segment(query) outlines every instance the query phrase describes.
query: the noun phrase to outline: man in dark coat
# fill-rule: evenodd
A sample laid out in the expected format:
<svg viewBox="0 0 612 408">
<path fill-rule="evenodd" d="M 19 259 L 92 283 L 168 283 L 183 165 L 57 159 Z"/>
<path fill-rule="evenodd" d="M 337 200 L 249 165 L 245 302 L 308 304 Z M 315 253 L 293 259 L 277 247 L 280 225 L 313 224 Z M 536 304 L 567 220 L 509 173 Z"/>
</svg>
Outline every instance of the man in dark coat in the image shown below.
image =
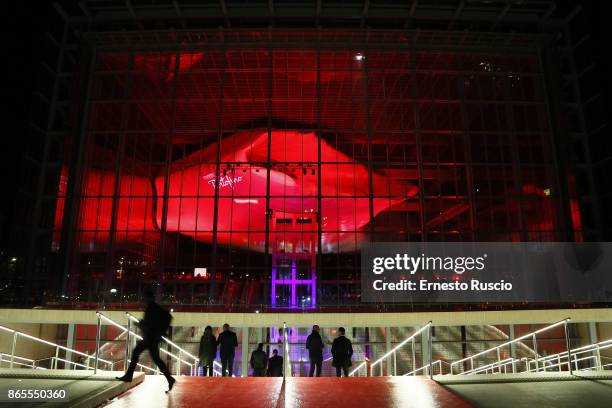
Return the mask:
<svg viewBox="0 0 612 408">
<path fill-rule="evenodd" d="M 204 333 L 201 338 L 199 348 L 199 366 L 203 368 L 203 376 L 207 376 L 206 375 L 208 371 L 208 376 L 213 376 L 213 370 L 214 360 L 216 356 L 217 352 L 217 342 L 212 330 L 212 326 L 206 326 Z"/>
<path fill-rule="evenodd" d="M 307 338 L 306 343 L 306 347 L 309 352 L 310 367 L 309 376 L 313 377 L 316 367 L 316 376 L 320 377 L 321 373 L 323 358 L 323 352 L 324 344 L 321 337 L 319 333 L 320 329 L 318 325 L 314 325 L 311 333 Z"/>
<path fill-rule="evenodd" d="M 351 341 L 345 337 L 345 329 L 341 326 L 338 330 L 339 336 L 333 341 L 331 351 L 333 359 L 332 364 L 336 369 L 336 373 L 337 377 L 341 377 L 341 373 L 343 372 L 345 377 L 348 377 L 348 372 L 349 368 L 352 364 L 351 359 L 353 352 Z"/>
<path fill-rule="evenodd" d="M 176 381 L 171 375 L 164 361 L 160 358 L 159 349 L 159 345 L 161 338 L 169 328 L 172 317 L 169 312 L 164 309 L 154 301 L 154 295 L 152 291 L 147 291 L 145 295 L 147 302 L 144 317 L 138 324 L 142 331 L 143 339 L 138 341 L 132 353 L 130 364 L 125 374 L 121 377 L 116 378 L 122 381 L 131 382 L 141 353 L 146 350 L 148 350 L 152 360 L 159 368 L 168 381 L 168 393 L 171 389 Z"/>
<path fill-rule="evenodd" d="M 273 356 L 268 360 L 268 375 L 271 377 L 281 377 L 283 374 L 283 357 L 278 355 L 278 350 L 274 348 L 273 352 Z"/>
<path fill-rule="evenodd" d="M 259 343 L 257 349 L 252 352 L 250 360 L 250 364 L 253 371 L 253 375 L 256 377 L 263 377 L 266 375 L 267 357 L 266 353 L 263 350 L 263 343 Z"/>
<path fill-rule="evenodd" d="M 217 342 L 220 347 L 220 356 L 222 368 L 222 376 L 233 376 L 233 366 L 235 354 L 235 349 L 238 345 L 237 337 L 235 333 L 230 330 L 229 324 L 223 324 L 223 332 L 219 334 Z"/>
</svg>

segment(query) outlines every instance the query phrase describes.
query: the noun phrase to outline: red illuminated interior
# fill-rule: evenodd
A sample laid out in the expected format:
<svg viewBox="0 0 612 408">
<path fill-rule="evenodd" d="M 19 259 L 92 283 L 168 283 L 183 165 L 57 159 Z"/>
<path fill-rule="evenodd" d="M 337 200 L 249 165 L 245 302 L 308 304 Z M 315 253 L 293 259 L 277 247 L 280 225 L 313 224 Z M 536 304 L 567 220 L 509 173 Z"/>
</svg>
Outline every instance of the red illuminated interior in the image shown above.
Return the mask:
<svg viewBox="0 0 612 408">
<path fill-rule="evenodd" d="M 265 129 L 239 133 L 223 139 L 219 145 L 221 161 L 235 163 L 231 169 L 220 172 L 217 231 L 233 231 L 232 244 L 260 251 L 265 249 L 267 172 L 265 166 L 251 163 L 267 162 L 268 133 Z M 270 208 L 276 218 L 293 218 L 318 212 L 318 138 L 314 133 L 289 130 L 276 130 L 271 132 L 270 162 L 284 164 L 272 165 L 270 172 Z M 214 205 L 217 147 L 216 143 L 172 164 L 169 174 L 166 230 L 191 236 L 198 241 L 211 242 L 213 226 L 212 211 Z M 321 161 L 335 163 L 324 167 L 321 176 L 322 195 L 321 199 L 322 227 L 336 233 L 324 235 L 322 244 L 338 246 L 339 251 L 356 248 L 354 238 L 345 245 L 343 231 L 357 231 L 370 221 L 369 200 L 342 200 L 342 208 L 336 210 L 342 197 L 369 196 L 368 169 L 321 140 Z M 120 239 L 129 240 L 143 231 L 158 229 L 162 223 L 163 201 L 160 196 L 166 186 L 163 174 L 154 179 L 155 195 L 149 179 L 131 177 L 120 180 L 119 196 L 158 197 L 135 200 L 119 200 L 116 230 Z M 98 196 L 113 196 L 114 174 L 109 172 L 89 171 L 85 177 L 84 195 L 97 198 L 84 198 L 81 205 L 82 230 L 97 230 L 96 233 L 81 233 L 81 245 L 97 247 L 107 239 L 107 235 L 99 231 L 110 228 L 112 199 L 99 199 Z M 387 196 L 372 199 L 372 212 L 374 216 L 416 194 L 418 189 L 412 183 L 395 181 L 389 177 L 372 172 L 372 185 L 374 196 Z M 305 238 L 304 234 L 316 234 L 316 229 L 292 223 L 283 227 L 283 234 L 295 241 L 317 241 L 313 236 Z M 229 244 L 229 235 L 219 234 L 219 244 Z M 341 170 L 344 164 L 351 164 L 351 174 Z M 229 201 L 233 205 L 222 205 Z"/>
</svg>

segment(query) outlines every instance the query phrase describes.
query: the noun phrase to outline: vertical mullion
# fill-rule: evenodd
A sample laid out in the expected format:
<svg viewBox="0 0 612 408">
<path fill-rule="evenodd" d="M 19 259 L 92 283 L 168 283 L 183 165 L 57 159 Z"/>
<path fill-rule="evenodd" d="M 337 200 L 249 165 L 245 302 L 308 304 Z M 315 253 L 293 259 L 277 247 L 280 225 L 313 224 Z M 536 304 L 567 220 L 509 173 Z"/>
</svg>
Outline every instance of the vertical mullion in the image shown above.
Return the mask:
<svg viewBox="0 0 612 408">
<path fill-rule="evenodd" d="M 109 300 L 110 287 L 113 277 L 115 251 L 117 222 L 117 218 L 119 211 L 119 203 L 121 191 L 121 177 L 123 170 L 127 121 L 129 114 L 129 102 L 123 101 L 121 112 L 121 116 L 119 132 L 119 141 L 117 151 L 114 176 L 114 186 L 112 199 L 111 218 L 109 228 L 109 234 L 107 248 L 107 255 L 105 259 L 105 265 L 102 300 Z M 126 78 L 123 98 L 128 99 L 131 93 L 131 89 L 133 77 L 130 69 L 133 65 L 133 53 L 129 53 L 128 66 L 125 74 Z"/>
<path fill-rule="evenodd" d="M 177 81 L 179 73 L 179 68 L 180 52 L 177 47 L 174 52 L 173 78 L 172 83 L 170 103 L 170 109 L 168 121 L 168 129 L 166 143 L 166 148 L 164 189 L 162 199 L 162 210 L 160 232 L 159 255 L 159 263 L 157 273 L 157 279 L 155 291 L 159 298 L 161 291 L 166 258 L 165 253 L 166 249 L 167 225 L 167 217 L 169 196 L 170 184 L 170 170 L 172 158 L 173 144 L 174 122 L 176 106 L 176 97 Z"/>
<path fill-rule="evenodd" d="M 214 298 L 216 292 L 217 260 L 218 238 L 217 240 L 218 230 L 219 184 L 220 166 L 220 151 L 223 128 L 224 96 L 224 92 L 225 76 L 227 73 L 228 62 L 227 49 L 223 46 L 223 57 L 220 80 L 219 97 L 219 105 L 217 121 L 217 146 L 215 166 L 215 181 L 214 195 L 213 218 L 213 224 L 211 252 L 211 264 L 212 268 L 209 290 L 209 300 L 216 302 L 219 300 Z"/>
<path fill-rule="evenodd" d="M 272 274 L 272 270 L 274 266 L 270 264 L 270 223 L 272 219 L 272 211 L 270 208 L 270 193 L 271 171 L 272 123 L 273 77 L 273 48 L 268 46 L 268 98 L 267 121 L 267 147 L 266 170 L 266 195 L 265 218 L 265 236 L 264 265 L 265 275 L 263 280 L 264 282 L 264 304 L 270 304 L 268 288 L 272 280 L 267 279 L 268 273 Z"/>
<path fill-rule="evenodd" d="M 322 213 L 322 168 L 321 145 L 322 132 L 321 125 L 321 90 L 320 75 L 321 71 L 320 56 L 320 45 L 317 45 L 316 54 L 316 73 L 317 77 L 316 81 L 316 110 L 317 132 L 317 217 L 317 246 L 316 261 L 317 265 L 313 269 L 315 275 L 312 278 L 314 282 L 318 274 L 321 278 L 322 274 L 317 273 L 322 266 L 322 224 L 323 220 Z M 315 293 L 315 297 L 312 299 L 322 298 Z M 312 290 L 317 291 L 316 285 Z M 313 306 L 316 306 L 313 301 Z"/>
<path fill-rule="evenodd" d="M 426 234 L 425 229 L 425 214 L 424 185 L 423 167 L 422 146 L 419 106 L 418 93 L 416 88 L 418 81 L 416 73 L 416 37 L 413 36 L 410 49 L 410 61 L 412 84 L 412 91 L 414 122 L 414 127 L 416 148 L 418 181 L 419 187 L 419 199 L 420 229 L 421 241 L 425 241 Z"/>
<path fill-rule="evenodd" d="M 87 77 L 84 91 L 81 100 L 83 104 L 79 115 L 80 121 L 79 125 L 78 138 L 75 144 L 74 153 L 70 167 L 73 172 L 71 182 L 68 183 L 65 202 L 66 208 L 63 219 L 62 243 L 59 248 L 64 248 L 63 260 L 62 283 L 62 295 L 70 295 L 78 281 L 79 276 L 76 272 L 76 263 L 75 253 L 78 249 L 74 244 L 76 241 L 76 236 L 80 218 L 79 205 L 81 201 L 83 174 L 84 156 L 86 151 L 85 146 L 89 135 L 88 128 L 88 123 L 90 115 L 90 109 L 91 103 L 90 98 L 94 81 L 93 79 L 98 55 L 95 46 L 90 46 L 89 65 L 86 70 Z M 91 296 L 91 291 L 88 291 L 88 296 Z M 90 278 L 89 283 L 93 282 Z M 79 214 L 76 218 L 75 214 Z"/>
</svg>

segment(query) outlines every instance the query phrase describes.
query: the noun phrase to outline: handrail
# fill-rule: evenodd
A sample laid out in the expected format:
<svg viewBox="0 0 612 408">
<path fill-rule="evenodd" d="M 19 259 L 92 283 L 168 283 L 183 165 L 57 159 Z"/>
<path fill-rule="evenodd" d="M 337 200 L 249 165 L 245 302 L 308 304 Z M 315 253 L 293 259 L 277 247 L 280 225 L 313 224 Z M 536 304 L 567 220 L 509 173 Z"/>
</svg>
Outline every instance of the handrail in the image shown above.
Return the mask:
<svg viewBox="0 0 612 408">
<path fill-rule="evenodd" d="M 144 365 L 140 363 L 137 363 L 136 365 L 142 368 L 149 370 L 153 372 L 156 372 L 157 370 L 151 367 Z M 114 369 L 114 365 L 120 362 L 126 360 L 124 359 L 121 359 L 114 361 L 112 366 L 113 366 Z M 127 359 L 128 365 L 131 360 L 129 359 Z"/>
<path fill-rule="evenodd" d="M 574 364 L 576 367 L 578 361 L 582 361 L 588 359 L 595 359 L 599 366 L 601 366 L 601 358 L 606 357 L 600 355 L 599 352 L 604 349 L 612 347 L 612 339 L 608 339 L 600 342 L 594 343 L 576 348 L 569 351 L 565 351 L 543 357 L 539 361 L 544 364 L 543 370 L 551 368 L 559 367 L 563 365 L 569 365 Z M 593 351 L 597 351 L 597 356 L 592 356 L 580 358 L 576 357 L 581 354 L 593 352 Z M 536 367 L 535 371 L 529 368 L 528 372 L 536 372 L 540 371 L 540 367 Z M 553 360 L 557 360 L 557 364 L 552 364 Z M 561 359 L 567 359 L 567 361 L 561 362 Z M 572 354 L 574 358 L 571 358 Z"/>
<path fill-rule="evenodd" d="M 488 327 L 504 337 L 505 337 L 506 340 L 512 340 L 509 335 L 508 335 L 502 330 L 493 325 L 486 325 L 484 326 Z M 517 346 L 525 348 L 528 352 L 531 352 L 539 355 L 536 350 L 530 347 L 526 344 L 522 342 L 519 342 Z"/>
<path fill-rule="evenodd" d="M 453 374 L 453 367 L 466 361 L 473 361 L 477 357 L 487 354 L 493 351 L 497 351 L 499 355 L 499 351 L 499 350 L 507 346 L 521 341 L 530 337 L 534 338 L 538 334 L 553 328 L 562 325 L 567 325 L 571 318 L 567 318 L 552 324 L 539 329 L 535 331 L 531 332 L 512 340 L 510 340 L 501 344 L 488 349 L 468 357 L 452 362 L 450 366 L 450 373 Z M 566 332 L 566 341 L 569 346 L 569 341 L 567 338 L 567 329 Z M 498 363 L 499 361 L 499 356 L 498 357 Z M 571 349 L 569 352 L 571 353 Z"/>
<path fill-rule="evenodd" d="M 511 364 L 514 362 L 518 361 L 517 359 L 510 357 L 509 358 L 495 362 L 479 367 L 475 368 L 459 374 L 460 375 L 470 375 L 477 374 L 480 372 L 485 371 L 485 372 L 489 370 L 490 369 L 504 367 L 507 365 Z"/>
<path fill-rule="evenodd" d="M 199 360 L 199 358 L 194 355 L 190 353 L 186 350 L 182 348 L 172 341 L 166 337 L 162 335 L 162 339 L 167 342 L 167 343 L 173 347 L 174 347 L 183 353 L 195 360 Z M 141 321 L 127 311 L 126 313 L 127 317 L 133 321 L 134 321 L 138 323 Z"/>
<path fill-rule="evenodd" d="M 372 363 L 371 364 L 371 368 L 383 361 L 386 358 L 395 352 L 417 336 L 432 325 L 432 321 L 430 321 L 424 325 L 418 330 L 409 337 L 401 342 L 391 350 L 386 353 L 381 357 Z M 367 364 L 367 360 L 366 360 L 355 368 L 355 369 L 348 374 L 351 376 L 355 373 L 362 367 Z M 429 337 L 431 338 L 431 334 Z M 431 348 L 431 343 L 430 346 Z"/>
<path fill-rule="evenodd" d="M 423 370 L 431 366 L 433 372 L 433 368 L 436 364 L 438 365 L 440 374 L 442 374 L 442 363 L 447 363 L 441 360 L 436 360 L 421 367 L 402 375 L 405 376 L 414 375 L 418 372 Z"/>
<path fill-rule="evenodd" d="M 135 332 L 124 327 L 120 324 L 106 316 L 100 312 L 96 310 L 96 315 L 101 319 L 118 328 L 124 332 L 129 332 L 129 334 L 140 340 L 144 338 Z M 179 367 L 181 363 L 183 363 L 190 367 L 190 371 L 192 375 L 198 359 L 194 356 L 189 353 L 187 353 L 190 357 L 194 357 L 196 361 L 195 360 L 193 364 L 172 353 L 160 347 L 160 351 L 168 355 L 178 361 Z M 179 349 L 179 354 L 184 350 L 173 343 L 172 344 Z M 164 338 L 166 341 L 170 344 L 169 340 Z M 150 367 L 142 366 L 148 368 Z"/>
<path fill-rule="evenodd" d="M 44 344 L 51 346 L 56 348 L 56 358 L 59 349 L 82 356 L 89 358 L 92 357 L 86 353 L 67 347 L 60 345 L 56 343 L 33 336 L 7 327 L 0 324 L 0 329 L 13 334 L 14 337 L 13 342 L 13 348 L 12 355 L 14 360 L 14 347 L 18 337 L 20 336 Z M 104 359 L 100 359 L 98 360 L 108 365 L 112 365 L 112 362 Z M 11 365 L 15 362 L 11 361 Z"/>
<path fill-rule="evenodd" d="M 0 352 L 0 363 L 5 362 L 11 363 L 11 359 L 7 359 L 5 360 L 4 356 L 11 357 L 12 357 L 13 361 L 13 364 L 17 364 L 21 366 L 29 367 L 34 369 L 40 367 L 36 367 L 36 360 L 20 356 L 8 354 L 9 353 Z M 25 362 L 15 361 L 14 361 L 16 359 L 20 360 Z"/>
<path fill-rule="evenodd" d="M 579 354 L 592 351 L 598 349 L 604 349 L 612 346 L 612 339 L 607 340 L 573 349 L 569 350 L 572 354 L 576 353 Z M 540 361 L 552 360 L 567 354 L 567 351 L 563 351 L 558 353 L 546 356 L 541 358 Z"/>
</svg>

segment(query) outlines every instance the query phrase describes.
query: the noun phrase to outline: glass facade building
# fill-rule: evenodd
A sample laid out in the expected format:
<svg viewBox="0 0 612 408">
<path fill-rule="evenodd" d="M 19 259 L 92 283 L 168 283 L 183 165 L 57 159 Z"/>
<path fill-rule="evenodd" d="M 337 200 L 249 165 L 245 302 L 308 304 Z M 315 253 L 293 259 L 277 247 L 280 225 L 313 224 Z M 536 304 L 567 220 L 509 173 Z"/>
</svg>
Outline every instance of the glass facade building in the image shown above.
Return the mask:
<svg viewBox="0 0 612 408">
<path fill-rule="evenodd" d="M 51 247 L 63 260 L 62 295 L 83 301 L 136 302 L 146 287 L 158 287 L 165 302 L 187 305 L 263 305 L 276 308 L 359 305 L 360 246 L 365 242 L 430 241 L 551 241 L 581 238 L 581 215 L 575 199 L 559 193 L 571 187 L 571 174 L 560 178 L 547 102 L 547 91 L 536 41 L 531 36 L 513 38 L 507 47 L 479 47 L 477 38 L 421 33 L 419 38 L 399 32 L 330 31 L 323 34 L 312 31 L 184 33 L 178 39 L 100 34 L 95 39 L 79 98 L 74 98 L 74 109 L 81 119 L 81 133 L 67 138 L 68 149 L 78 153 L 62 164 Z"/>
<path fill-rule="evenodd" d="M 0 251 L 0 293 L 8 304 L 135 306 L 146 289 L 155 287 L 164 303 L 195 310 L 341 309 L 368 310 L 392 306 L 362 304 L 360 297 L 360 247 L 368 242 L 490 242 L 605 241 L 610 238 L 609 189 L 610 150 L 596 76 L 591 74 L 578 10 L 555 1 L 491 2 L 341 2 L 269 2 L 256 0 L 225 2 L 87 1 L 54 5 L 61 20 L 49 25 L 49 43 L 33 107 L 15 203 Z M 414 305 L 393 305 L 393 310 L 410 310 Z"/>
</svg>

